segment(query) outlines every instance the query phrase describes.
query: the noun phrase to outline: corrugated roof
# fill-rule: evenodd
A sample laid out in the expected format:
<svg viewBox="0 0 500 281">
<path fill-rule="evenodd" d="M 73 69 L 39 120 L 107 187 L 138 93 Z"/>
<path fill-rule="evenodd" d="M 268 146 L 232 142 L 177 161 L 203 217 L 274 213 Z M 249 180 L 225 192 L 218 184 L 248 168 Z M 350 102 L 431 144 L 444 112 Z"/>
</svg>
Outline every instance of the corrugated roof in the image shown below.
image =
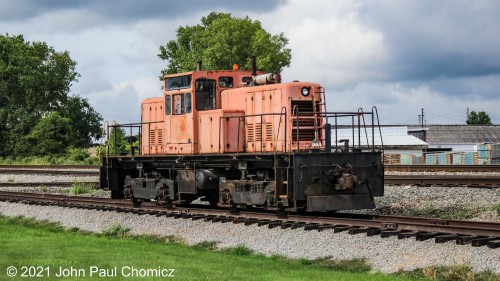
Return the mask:
<svg viewBox="0 0 500 281">
<path fill-rule="evenodd" d="M 427 131 L 426 141 L 430 144 L 467 144 L 490 143 L 500 143 L 500 126 L 492 125 L 488 126 L 472 125 L 431 125 Z"/>
<path fill-rule="evenodd" d="M 349 139 L 350 145 L 358 145 L 360 140 L 362 146 L 373 145 L 380 146 L 383 140 L 383 146 L 398 146 L 402 147 L 407 146 L 423 146 L 427 147 L 429 144 L 413 136 L 407 134 L 407 127 L 381 127 L 382 141 L 381 140 L 379 130 L 377 128 L 374 132 L 374 141 L 372 141 L 372 133 L 370 128 L 367 128 L 366 135 L 364 130 L 361 131 L 361 138 L 359 138 L 356 129 L 354 132 L 354 137 L 352 129 L 338 129 L 338 133 L 337 140 L 344 139 Z M 332 131 L 332 145 L 335 141 L 335 131 Z"/>
</svg>

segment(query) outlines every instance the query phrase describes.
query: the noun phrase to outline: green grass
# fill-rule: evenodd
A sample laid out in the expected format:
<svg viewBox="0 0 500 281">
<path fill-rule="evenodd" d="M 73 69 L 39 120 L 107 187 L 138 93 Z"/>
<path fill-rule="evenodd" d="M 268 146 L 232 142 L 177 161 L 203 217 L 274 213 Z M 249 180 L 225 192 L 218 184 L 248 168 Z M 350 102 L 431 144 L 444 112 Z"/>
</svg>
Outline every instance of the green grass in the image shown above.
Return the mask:
<svg viewBox="0 0 500 281">
<path fill-rule="evenodd" d="M 95 165 L 99 164 L 97 157 L 90 156 L 84 159 L 72 158 L 71 155 L 55 155 L 51 156 L 37 156 L 15 157 L 0 157 L 0 165 Z"/>
<path fill-rule="evenodd" d="M 490 210 L 495 211 L 496 211 L 497 214 L 500 215 L 500 203 L 496 203 L 498 204 L 494 204 L 490 209 Z"/>
<path fill-rule="evenodd" d="M 338 262 L 327 259 L 320 259 L 312 261 L 291 259 L 278 255 L 268 257 L 258 254 L 243 246 L 222 250 L 215 250 L 216 242 L 201 243 L 193 247 L 186 246 L 182 241 L 174 237 L 138 236 L 130 236 L 127 229 L 119 225 L 113 225 L 100 234 L 93 234 L 81 231 L 75 228 L 66 229 L 57 224 L 18 217 L 8 218 L 0 216 L 0 249 L 2 249 L 0 263 L 0 280 L 20 280 L 6 277 L 7 267 L 12 266 L 19 268 L 24 265 L 50 267 L 51 277 L 35 278 L 37 280 L 77 280 L 88 279 L 103 280 L 102 277 L 88 277 L 91 265 L 101 268 L 118 268 L 117 277 L 109 277 L 104 280 L 126 280 L 121 274 L 121 267 L 132 266 L 138 269 L 175 269 L 173 280 L 424 280 L 415 276 L 400 276 L 366 272 L 371 269 L 364 260 L 344 261 Z M 55 274 L 59 267 L 85 269 L 86 277 L 75 277 L 56 278 Z M 130 280 L 158 280 L 163 278 L 130 278 Z M 341 265 L 346 262 L 349 266 Z"/>
<path fill-rule="evenodd" d="M 107 228 L 102 231 L 102 234 L 109 237 L 121 237 L 126 235 L 130 230 L 130 228 L 124 227 L 117 223 L 113 223 L 110 227 Z"/>
<path fill-rule="evenodd" d="M 75 179 L 72 182 L 69 193 L 72 194 L 76 195 L 83 194 L 87 194 L 92 193 L 96 190 L 96 186 L 92 184 L 87 183 L 83 183 Z"/>
<path fill-rule="evenodd" d="M 455 265 L 451 266 L 427 267 L 422 269 L 418 269 L 408 272 L 399 272 L 394 275 L 403 276 L 417 278 L 422 278 L 425 280 L 454 281 L 496 281 L 500 280 L 500 275 L 492 273 L 490 271 L 478 273 L 474 273 L 471 267 L 467 265 Z"/>
</svg>

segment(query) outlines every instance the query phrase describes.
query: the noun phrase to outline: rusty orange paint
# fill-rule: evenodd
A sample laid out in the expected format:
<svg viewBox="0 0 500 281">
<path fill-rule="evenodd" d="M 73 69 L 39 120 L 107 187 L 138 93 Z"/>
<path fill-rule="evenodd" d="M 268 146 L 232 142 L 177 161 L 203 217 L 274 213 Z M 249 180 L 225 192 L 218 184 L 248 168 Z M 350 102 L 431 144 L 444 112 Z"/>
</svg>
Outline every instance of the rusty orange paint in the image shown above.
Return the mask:
<svg viewBox="0 0 500 281">
<path fill-rule="evenodd" d="M 163 97 L 145 99 L 142 105 L 142 153 L 146 155 L 163 154 L 190 154 L 252 152 L 278 152 L 311 148 L 313 138 L 322 141 L 319 129 L 324 124 L 321 118 L 313 119 L 312 115 L 321 110 L 322 87 L 316 83 L 299 82 L 282 83 L 247 87 L 246 82 L 251 76 L 251 71 L 235 70 L 221 70 L 219 71 L 197 71 L 164 76 L 167 78 L 191 75 L 191 83 L 189 87 L 164 91 Z M 197 111 L 197 94 L 196 83 L 199 79 L 212 80 L 216 82 L 215 99 L 215 108 L 206 110 L 203 106 Z M 294 104 L 304 105 L 307 110 L 313 111 L 309 117 L 301 117 L 302 127 L 294 127 Z M 310 88 L 309 96 L 303 96 L 300 91 L 304 87 Z M 167 97 L 170 97 L 170 108 L 166 108 L 167 104 Z M 296 132 L 303 133 L 297 141 Z M 225 77 L 224 84 L 219 83 L 221 77 Z M 227 77 L 231 77 L 232 82 L 228 83 Z M 203 88 L 203 93 L 208 92 Z M 177 96 L 174 104 L 174 96 Z"/>
</svg>

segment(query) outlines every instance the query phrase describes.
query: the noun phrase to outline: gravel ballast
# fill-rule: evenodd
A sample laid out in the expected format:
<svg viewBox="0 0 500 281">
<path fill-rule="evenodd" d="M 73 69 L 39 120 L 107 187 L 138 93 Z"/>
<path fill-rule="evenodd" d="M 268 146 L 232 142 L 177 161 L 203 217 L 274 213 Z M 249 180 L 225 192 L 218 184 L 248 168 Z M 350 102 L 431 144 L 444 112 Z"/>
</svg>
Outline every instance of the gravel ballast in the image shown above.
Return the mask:
<svg viewBox="0 0 500 281">
<path fill-rule="evenodd" d="M 386 238 L 374 237 L 367 237 L 363 234 L 355 235 L 350 235 L 346 233 L 334 233 L 330 230 L 320 232 L 314 231 L 305 231 L 301 229 L 271 229 L 254 225 L 246 226 L 242 224 L 222 223 L 213 223 L 172 218 L 78 209 L 50 206 L 35 206 L 18 203 L 0 202 L 0 213 L 9 216 L 18 216 L 33 217 L 39 220 L 47 220 L 61 223 L 64 227 L 76 227 L 80 229 L 98 233 L 116 223 L 131 229 L 130 234 L 143 234 L 165 236 L 171 235 L 181 238 L 190 245 L 205 241 L 219 241 L 218 247 L 230 247 L 241 245 L 267 255 L 278 254 L 293 258 L 302 258 L 313 259 L 323 257 L 330 257 L 334 259 L 366 258 L 376 271 L 393 272 L 400 270 L 409 270 L 430 266 L 464 264 L 472 266 L 475 271 L 491 270 L 500 274 L 500 251 L 484 247 L 477 248 L 457 245 L 453 242 L 449 242 L 442 244 L 436 244 L 431 240 L 420 242 L 415 242 L 414 238 L 399 240 L 395 237 Z"/>
</svg>

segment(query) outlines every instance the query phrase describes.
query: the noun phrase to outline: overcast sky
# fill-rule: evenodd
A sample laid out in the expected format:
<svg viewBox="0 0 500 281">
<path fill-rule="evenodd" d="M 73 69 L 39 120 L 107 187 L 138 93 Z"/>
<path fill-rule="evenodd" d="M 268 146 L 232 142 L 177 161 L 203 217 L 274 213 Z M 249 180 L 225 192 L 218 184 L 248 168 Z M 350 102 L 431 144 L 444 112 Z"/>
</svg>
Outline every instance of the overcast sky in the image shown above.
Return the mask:
<svg viewBox="0 0 500 281">
<path fill-rule="evenodd" d="M 262 22 L 264 28 L 272 34 L 283 32 L 288 39 L 292 54 L 291 66 L 282 73 L 284 81 L 295 80 L 317 82 L 326 87 L 328 111 L 354 111 L 361 107 L 367 110 L 376 105 L 383 124 L 418 124 L 418 117 L 423 107 L 427 124 L 465 124 L 467 109 L 487 112 L 495 125 L 500 123 L 500 1 L 462 0 L 445 1 L 407 0 L 344 0 L 340 1 L 304 0 L 249 1 L 219 0 L 172 1 L 164 0 L 123 0 L 119 1 L 85 0 L 76 1 L 56 0 L 0 0 L 0 30 L 1 34 L 22 35 L 29 41 L 43 41 L 58 51 L 69 51 L 72 58 L 78 62 L 77 69 L 81 76 L 70 92 L 88 98 L 94 108 L 108 121 L 116 120 L 121 123 L 140 121 L 140 103 L 142 99 L 161 95 L 160 70 L 166 67 L 166 63 L 157 57 L 159 46 L 175 38 L 175 31 L 181 25 L 195 25 L 211 11 L 229 12 L 236 17 L 248 17 Z"/>
</svg>

